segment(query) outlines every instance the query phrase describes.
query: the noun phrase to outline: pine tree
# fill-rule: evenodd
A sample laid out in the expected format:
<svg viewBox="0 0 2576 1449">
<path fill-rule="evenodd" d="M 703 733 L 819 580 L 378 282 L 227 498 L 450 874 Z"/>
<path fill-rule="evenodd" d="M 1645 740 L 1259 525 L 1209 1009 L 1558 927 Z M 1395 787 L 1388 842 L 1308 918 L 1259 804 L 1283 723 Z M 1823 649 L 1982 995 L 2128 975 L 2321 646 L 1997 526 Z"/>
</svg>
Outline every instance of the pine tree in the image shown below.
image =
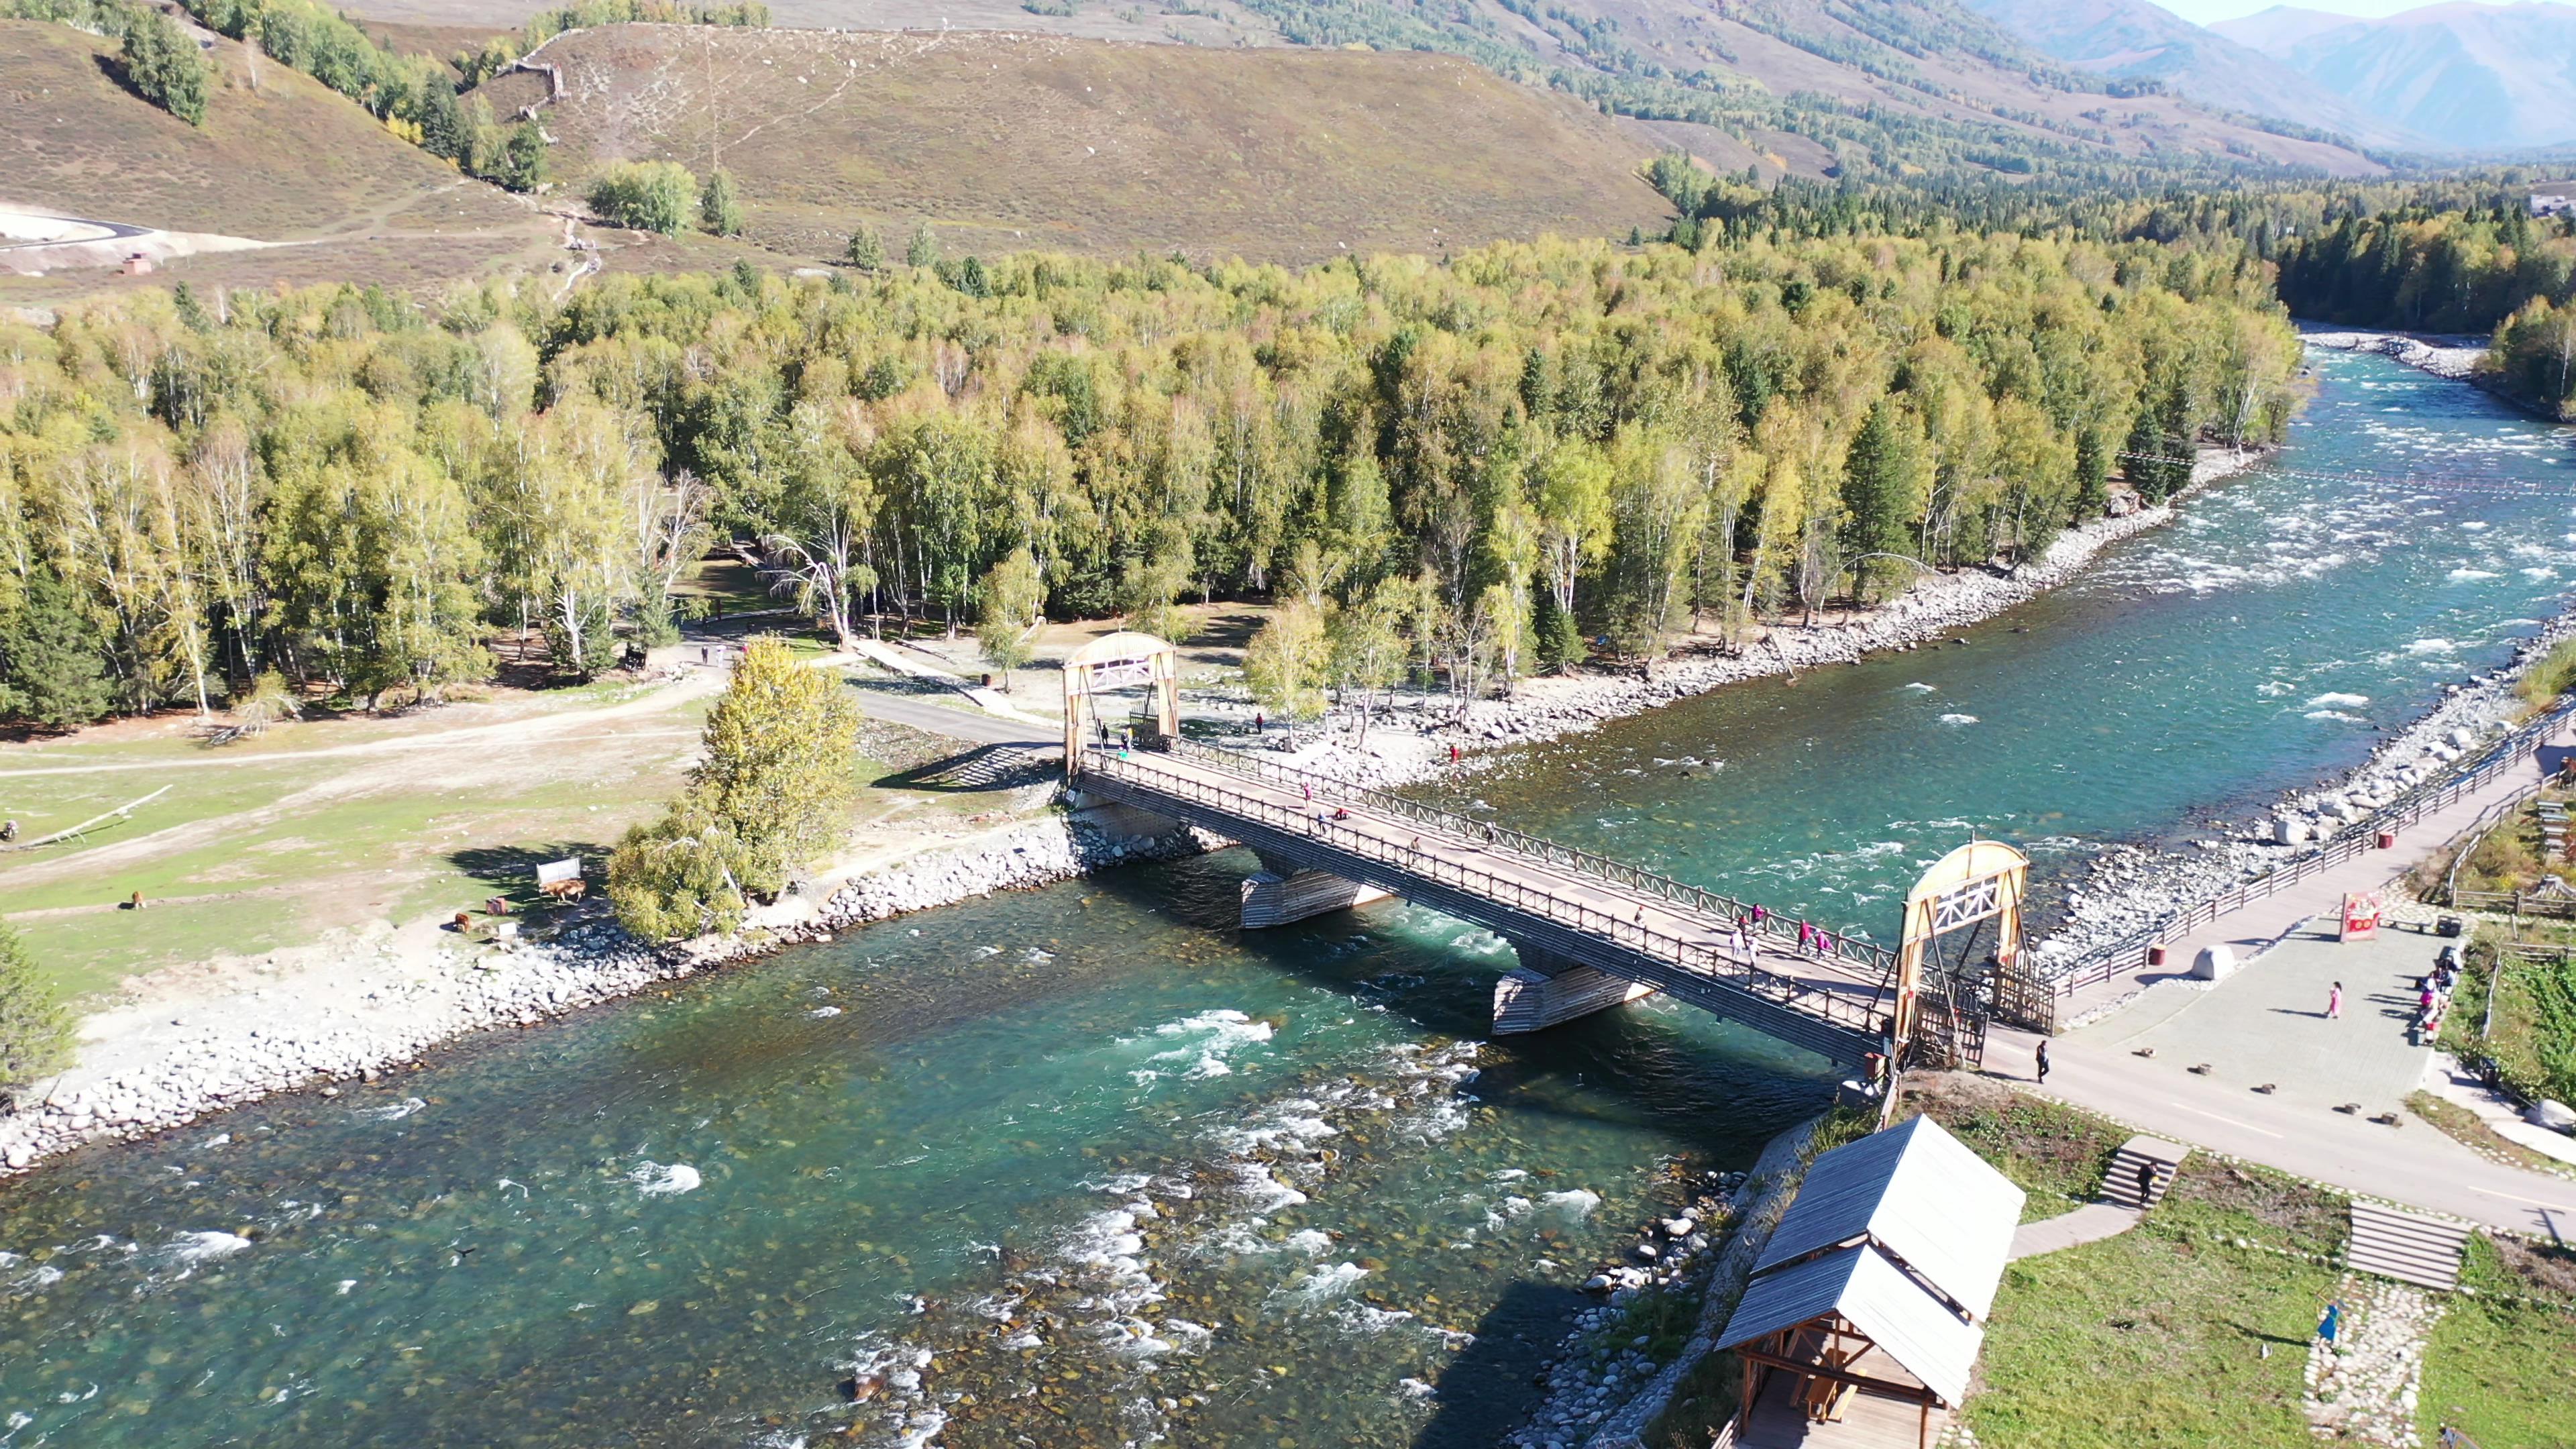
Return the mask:
<svg viewBox="0 0 2576 1449">
<path fill-rule="evenodd" d="M 194 126 L 203 126 L 206 116 L 208 89 L 207 65 L 198 46 L 166 15 L 157 10 L 137 8 L 127 19 L 122 55 L 127 80 L 140 96 Z"/>
<path fill-rule="evenodd" d="M 932 267 L 939 263 L 940 253 L 936 237 L 927 219 L 919 222 L 908 243 L 906 257 L 907 265 L 915 268 Z"/>
<path fill-rule="evenodd" d="M 49 1073 L 69 1060 L 73 1037 L 71 1020 L 14 929 L 0 922 L 0 1101 L 5 1101 L 9 1093 Z"/>
<path fill-rule="evenodd" d="M 729 172 L 719 168 L 710 173 L 700 197 L 701 223 L 708 232 L 721 236 L 737 236 L 743 231 L 745 222 L 744 210 L 734 181 Z"/>
<path fill-rule="evenodd" d="M 0 624 L 0 680 L 5 680 L 5 699 L 0 699 L 0 708 L 11 716 L 40 725 L 64 729 L 104 719 L 113 707 L 113 689 L 106 670 L 107 642 L 103 633 L 82 609 L 74 592 L 49 568 L 41 567 L 28 577 L 18 608 Z"/>
<path fill-rule="evenodd" d="M 1907 546 L 1910 522 L 1920 515 L 1924 491 L 1920 483 L 1924 470 L 1920 437 L 1909 419 L 1884 397 L 1874 403 L 1847 450 L 1841 494 L 1846 514 L 1842 543 L 1849 555 L 1901 553 Z M 1881 577 L 1903 565 L 1880 559 L 1887 567 L 1873 570 L 1865 558 L 1857 569 L 1858 589 L 1866 598 L 1873 573 Z"/>
<path fill-rule="evenodd" d="M 546 179 L 544 138 L 536 122 L 527 122 L 512 129 L 507 137 L 505 155 L 499 181 L 506 189 L 523 194 L 535 192 Z"/>
</svg>

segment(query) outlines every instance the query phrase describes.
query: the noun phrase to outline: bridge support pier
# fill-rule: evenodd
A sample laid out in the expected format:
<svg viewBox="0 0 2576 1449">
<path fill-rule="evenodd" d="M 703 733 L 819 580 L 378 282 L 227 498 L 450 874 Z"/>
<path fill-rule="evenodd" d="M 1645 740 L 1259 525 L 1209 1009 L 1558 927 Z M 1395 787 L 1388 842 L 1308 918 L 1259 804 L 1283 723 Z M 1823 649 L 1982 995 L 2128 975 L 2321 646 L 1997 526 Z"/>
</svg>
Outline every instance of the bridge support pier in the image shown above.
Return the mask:
<svg viewBox="0 0 2576 1449">
<path fill-rule="evenodd" d="M 1262 856 L 1264 868 L 1246 877 L 1242 884 L 1241 925 L 1245 930 L 1275 927 L 1387 898 L 1392 893 L 1321 871 L 1299 868 L 1294 862 Z"/>
<path fill-rule="evenodd" d="M 1522 964 L 1496 982 L 1493 1031 L 1496 1036 L 1534 1032 L 1655 994 L 1655 989 L 1516 941 L 1514 945 Z"/>
</svg>

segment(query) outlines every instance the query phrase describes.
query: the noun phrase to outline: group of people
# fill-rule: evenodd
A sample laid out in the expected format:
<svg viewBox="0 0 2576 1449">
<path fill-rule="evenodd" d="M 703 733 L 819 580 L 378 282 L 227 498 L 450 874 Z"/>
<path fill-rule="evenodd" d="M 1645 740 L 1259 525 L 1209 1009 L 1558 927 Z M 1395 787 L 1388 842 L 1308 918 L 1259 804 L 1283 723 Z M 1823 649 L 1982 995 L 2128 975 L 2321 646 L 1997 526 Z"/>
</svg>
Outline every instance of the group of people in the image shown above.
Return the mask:
<svg viewBox="0 0 2576 1449">
<path fill-rule="evenodd" d="M 2456 946 L 2445 946 L 2430 973 L 2419 979 L 2417 1009 L 2412 1024 L 2415 1044 L 2420 1045 L 2437 1037 L 2451 1003 L 2459 972 L 2459 960 Z"/>
</svg>

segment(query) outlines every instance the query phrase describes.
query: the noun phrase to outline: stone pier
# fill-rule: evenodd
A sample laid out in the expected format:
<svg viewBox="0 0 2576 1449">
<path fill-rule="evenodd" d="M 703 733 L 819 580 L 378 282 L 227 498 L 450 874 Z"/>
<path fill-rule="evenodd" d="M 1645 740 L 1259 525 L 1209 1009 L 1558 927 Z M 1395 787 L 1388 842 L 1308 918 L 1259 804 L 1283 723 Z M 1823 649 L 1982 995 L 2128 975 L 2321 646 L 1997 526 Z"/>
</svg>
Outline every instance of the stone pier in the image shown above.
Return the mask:
<svg viewBox="0 0 2576 1449">
<path fill-rule="evenodd" d="M 1299 869 L 1294 863 L 1262 855 L 1265 868 L 1250 875 L 1242 883 L 1241 926 L 1247 930 L 1274 927 L 1388 898 L 1389 892 L 1322 871 Z"/>
<path fill-rule="evenodd" d="M 1493 1031 L 1496 1036 L 1532 1032 L 1653 995 L 1655 989 L 1576 962 L 1569 961 L 1523 943 L 1514 943 L 1522 964 L 1499 980 L 1495 988 Z"/>
</svg>

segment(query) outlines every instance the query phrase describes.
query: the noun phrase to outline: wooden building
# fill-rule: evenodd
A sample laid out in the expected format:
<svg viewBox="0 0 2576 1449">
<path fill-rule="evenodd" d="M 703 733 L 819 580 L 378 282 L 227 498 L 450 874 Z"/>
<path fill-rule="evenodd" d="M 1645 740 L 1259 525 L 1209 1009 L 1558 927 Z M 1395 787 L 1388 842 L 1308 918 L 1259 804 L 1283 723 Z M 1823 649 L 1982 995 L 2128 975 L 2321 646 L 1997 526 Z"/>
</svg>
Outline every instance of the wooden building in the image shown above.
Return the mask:
<svg viewBox="0 0 2576 1449">
<path fill-rule="evenodd" d="M 1928 1449 L 1966 1393 L 2025 1194 L 1932 1120 L 1919 1117 L 1819 1156 L 1766 1246 L 1719 1342 L 1743 1363 L 1740 1407 L 1730 1429 L 1735 1449 Z"/>
</svg>

